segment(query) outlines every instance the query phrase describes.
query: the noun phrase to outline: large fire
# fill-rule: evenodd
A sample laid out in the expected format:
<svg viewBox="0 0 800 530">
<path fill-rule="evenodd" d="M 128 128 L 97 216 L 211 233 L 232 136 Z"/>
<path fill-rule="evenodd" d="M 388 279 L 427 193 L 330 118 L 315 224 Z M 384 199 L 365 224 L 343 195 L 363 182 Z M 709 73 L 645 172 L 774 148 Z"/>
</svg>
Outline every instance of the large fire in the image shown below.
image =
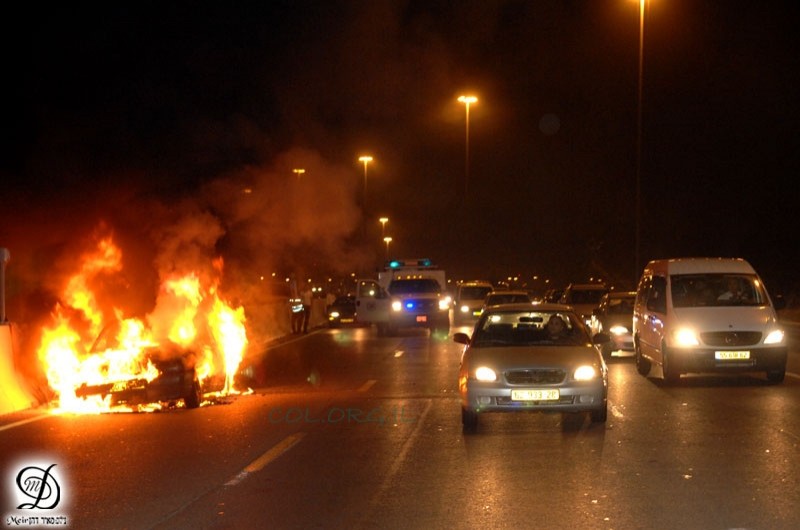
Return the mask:
<svg viewBox="0 0 800 530">
<path fill-rule="evenodd" d="M 204 282 L 196 271 L 172 276 L 162 280 L 155 309 L 143 320 L 125 317 L 118 307 L 102 308 L 92 287 L 100 276 L 118 274 L 122 268 L 122 253 L 109 236 L 99 241 L 93 250 L 82 257 L 80 270 L 69 278 L 53 314 L 53 322 L 43 330 L 38 354 L 50 386 L 58 397 L 54 412 L 94 413 L 123 410 L 152 410 L 161 406 L 161 400 L 199 407 L 203 395 L 215 390 L 217 395 L 235 394 L 234 379 L 248 342 L 243 307 L 233 307 L 221 298 L 218 291 L 218 280 L 222 273 L 222 259 L 213 262 L 214 279 Z M 212 385 L 219 380 L 218 389 Z"/>
</svg>

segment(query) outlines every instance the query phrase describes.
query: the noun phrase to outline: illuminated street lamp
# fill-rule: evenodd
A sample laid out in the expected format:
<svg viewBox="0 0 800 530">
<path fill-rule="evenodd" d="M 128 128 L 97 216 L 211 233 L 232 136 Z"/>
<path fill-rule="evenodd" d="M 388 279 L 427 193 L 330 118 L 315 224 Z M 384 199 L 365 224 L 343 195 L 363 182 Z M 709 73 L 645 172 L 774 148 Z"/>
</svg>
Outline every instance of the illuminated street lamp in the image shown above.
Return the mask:
<svg viewBox="0 0 800 530">
<path fill-rule="evenodd" d="M 468 193 L 469 171 L 469 113 L 470 105 L 477 102 L 477 97 L 467 95 L 463 95 L 458 98 L 458 101 L 464 104 L 466 113 L 465 120 L 466 127 L 465 142 L 465 201 Z"/>
<path fill-rule="evenodd" d="M 299 168 L 297 168 L 292 170 L 292 172 L 296 174 L 299 181 L 300 176 L 305 173 L 305 169 Z"/>
<path fill-rule="evenodd" d="M 642 115 L 643 71 L 644 17 L 646 0 L 638 0 L 639 4 L 639 34 L 638 67 L 637 106 L 636 158 L 635 210 L 635 261 L 634 282 L 636 282 L 641 272 L 640 267 L 641 215 L 641 181 L 642 149 Z"/>
<path fill-rule="evenodd" d="M 384 243 L 385 241 L 386 246 L 385 259 L 388 259 L 389 253 L 389 245 L 392 241 L 392 237 L 387 236 L 383 238 Z"/>
<path fill-rule="evenodd" d="M 378 219 L 381 224 L 382 227 L 381 234 L 382 239 L 385 235 L 385 226 L 388 221 L 389 221 L 388 217 L 382 217 Z"/>
<path fill-rule="evenodd" d="M 367 170 L 369 162 L 373 161 L 373 157 L 369 156 L 361 156 L 358 160 L 364 164 L 364 178 L 363 197 L 364 203 L 366 207 L 367 195 Z"/>
</svg>

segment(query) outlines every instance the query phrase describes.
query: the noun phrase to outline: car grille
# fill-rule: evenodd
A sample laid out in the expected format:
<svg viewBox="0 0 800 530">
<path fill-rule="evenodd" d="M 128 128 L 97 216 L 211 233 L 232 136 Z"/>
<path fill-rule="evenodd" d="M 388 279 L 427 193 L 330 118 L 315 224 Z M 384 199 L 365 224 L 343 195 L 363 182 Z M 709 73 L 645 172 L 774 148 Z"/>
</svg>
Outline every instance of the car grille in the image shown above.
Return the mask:
<svg viewBox="0 0 800 530">
<path fill-rule="evenodd" d="M 506 372 L 505 377 L 509 384 L 555 384 L 560 383 L 566 378 L 566 371 L 557 369 L 531 369 L 527 370 L 515 370 Z"/>
<path fill-rule="evenodd" d="M 758 344 L 761 340 L 762 332 L 708 332 L 701 334 L 701 338 L 705 344 L 712 346 L 718 346 L 722 347 L 729 346 L 742 346 Z"/>
<path fill-rule="evenodd" d="M 438 309 L 438 300 L 422 299 L 406 299 L 403 303 L 403 309 L 408 312 L 431 312 Z"/>
</svg>

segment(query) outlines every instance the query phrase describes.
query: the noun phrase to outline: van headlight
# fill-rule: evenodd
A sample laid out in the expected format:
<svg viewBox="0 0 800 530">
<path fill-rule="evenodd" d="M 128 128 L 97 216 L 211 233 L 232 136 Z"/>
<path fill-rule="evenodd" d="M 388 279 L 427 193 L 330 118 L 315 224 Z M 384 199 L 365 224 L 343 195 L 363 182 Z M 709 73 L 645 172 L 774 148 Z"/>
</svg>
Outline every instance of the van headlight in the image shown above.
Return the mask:
<svg viewBox="0 0 800 530">
<path fill-rule="evenodd" d="M 450 297 L 446 297 L 444 298 L 440 298 L 438 304 L 440 310 L 449 310 L 450 306 L 452 305 L 452 301 Z"/>
<path fill-rule="evenodd" d="M 774 330 L 768 334 L 764 341 L 764 344 L 779 344 L 783 343 L 785 334 L 783 330 L 778 329 Z"/>
<path fill-rule="evenodd" d="M 392 306 L 392 310 L 398 312 L 402 310 L 402 304 L 400 301 L 396 300 L 394 301 L 392 301 L 391 308 Z"/>
<path fill-rule="evenodd" d="M 676 330 L 673 336 L 674 341 L 674 345 L 678 347 L 684 347 L 699 346 L 699 341 L 696 334 L 693 330 L 685 328 L 680 329 Z"/>
</svg>

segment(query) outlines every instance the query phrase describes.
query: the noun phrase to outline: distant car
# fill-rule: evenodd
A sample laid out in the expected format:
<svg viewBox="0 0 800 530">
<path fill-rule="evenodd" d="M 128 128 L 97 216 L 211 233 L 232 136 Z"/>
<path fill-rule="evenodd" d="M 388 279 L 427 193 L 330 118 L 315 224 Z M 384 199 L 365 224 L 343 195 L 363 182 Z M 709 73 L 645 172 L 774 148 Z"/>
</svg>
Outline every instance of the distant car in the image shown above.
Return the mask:
<svg viewBox="0 0 800 530">
<path fill-rule="evenodd" d="M 575 311 L 583 320 L 587 327 L 591 325 L 591 319 L 592 311 L 599 305 L 601 297 L 611 290 L 602 283 L 590 283 L 586 284 L 571 284 L 566 287 L 561 296 L 560 303 L 572 306 Z"/>
<path fill-rule="evenodd" d="M 601 345 L 601 352 L 606 360 L 610 359 L 614 351 L 634 352 L 632 331 L 633 325 L 633 311 L 636 295 L 636 291 L 611 291 L 603 296 L 598 307 L 593 310 L 591 321 L 591 330 L 593 335 L 604 332 L 610 336 L 611 340 Z"/>
<path fill-rule="evenodd" d="M 454 301 L 454 305 L 453 320 L 455 325 L 460 325 L 466 322 L 474 322 L 479 316 L 483 307 L 486 296 L 493 291 L 493 286 L 490 282 L 484 281 L 468 281 L 458 285 Z"/>
<path fill-rule="evenodd" d="M 338 328 L 345 324 L 352 325 L 356 323 L 356 300 L 354 295 L 337 296 L 334 301 L 326 309 L 327 314 L 328 326 L 332 328 Z"/>
<path fill-rule="evenodd" d="M 564 290 L 565 289 L 550 289 L 544 292 L 542 302 L 547 303 L 559 303 Z"/>
<path fill-rule="evenodd" d="M 454 333 L 454 341 L 465 345 L 462 355 L 458 381 L 463 427 L 466 432 L 475 431 L 481 414 L 493 412 L 542 412 L 589 413 L 592 422 L 606 422 L 607 415 L 608 368 L 595 345 L 609 339 L 603 332 L 592 339 L 578 316 L 568 307 L 556 304 L 512 304 L 487 307 L 476 324 L 471 337 L 464 333 Z M 553 329 L 557 323 L 563 329 L 557 335 Z"/>
<path fill-rule="evenodd" d="M 532 304 L 532 299 L 527 291 L 519 290 L 500 290 L 489 293 L 484 300 L 482 309 L 492 306 L 506 304 L 512 304 L 525 303 Z"/>
</svg>

